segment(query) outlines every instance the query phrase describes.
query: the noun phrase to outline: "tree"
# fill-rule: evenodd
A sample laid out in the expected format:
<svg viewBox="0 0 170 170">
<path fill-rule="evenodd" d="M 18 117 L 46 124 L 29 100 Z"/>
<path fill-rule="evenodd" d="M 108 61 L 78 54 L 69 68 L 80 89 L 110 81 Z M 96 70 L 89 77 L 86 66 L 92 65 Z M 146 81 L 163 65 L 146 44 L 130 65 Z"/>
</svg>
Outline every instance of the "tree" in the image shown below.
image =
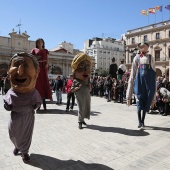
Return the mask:
<svg viewBox="0 0 170 170">
<path fill-rule="evenodd" d="M 102 70 L 102 68 L 98 68 L 100 69 L 96 69 L 95 72 L 96 74 L 97 72 L 98 76 L 106 77 L 108 74 L 108 70 Z"/>
</svg>

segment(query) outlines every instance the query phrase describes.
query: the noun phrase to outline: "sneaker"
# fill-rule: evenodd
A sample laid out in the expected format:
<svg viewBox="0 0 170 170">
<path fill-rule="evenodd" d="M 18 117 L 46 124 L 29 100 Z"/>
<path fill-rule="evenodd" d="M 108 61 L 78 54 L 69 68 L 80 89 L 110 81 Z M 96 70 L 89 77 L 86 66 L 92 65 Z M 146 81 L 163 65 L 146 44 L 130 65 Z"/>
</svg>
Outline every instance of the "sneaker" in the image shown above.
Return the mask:
<svg viewBox="0 0 170 170">
<path fill-rule="evenodd" d="M 13 151 L 13 153 L 15 156 L 18 155 L 19 149 L 15 148 Z"/>
<path fill-rule="evenodd" d="M 22 154 L 22 158 L 24 163 L 29 163 L 30 161 L 30 156 L 27 154 Z"/>
<path fill-rule="evenodd" d="M 70 108 L 70 111 L 73 111 L 73 108 Z"/>
<path fill-rule="evenodd" d="M 68 110 L 70 109 L 66 109 L 66 112 L 70 111 Z"/>
</svg>

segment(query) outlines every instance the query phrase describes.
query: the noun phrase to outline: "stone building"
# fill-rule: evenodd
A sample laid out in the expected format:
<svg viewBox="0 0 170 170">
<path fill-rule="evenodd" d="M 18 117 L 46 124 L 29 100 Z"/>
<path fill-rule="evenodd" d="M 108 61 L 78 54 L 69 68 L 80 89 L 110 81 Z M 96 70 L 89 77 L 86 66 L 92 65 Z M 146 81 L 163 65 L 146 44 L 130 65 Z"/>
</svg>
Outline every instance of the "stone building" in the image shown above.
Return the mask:
<svg viewBox="0 0 170 170">
<path fill-rule="evenodd" d="M 114 56 L 116 61 L 115 61 L 118 66 L 120 65 L 120 60 L 123 59 L 125 60 L 125 56 L 124 45 L 123 45 L 121 40 L 119 41 L 116 40 L 116 39 L 108 37 L 109 38 L 102 38 L 94 37 L 96 38 L 86 40 L 84 44 L 84 51 L 95 60 L 95 70 L 99 69 L 108 71 L 110 65 L 112 61 L 111 61 Z"/>
<path fill-rule="evenodd" d="M 28 39 L 30 36 L 25 32 L 21 34 L 18 34 L 16 31 L 15 33 L 14 28 L 10 34 L 9 32 L 10 37 L 6 37 L 0 36 L 0 75 L 1 77 L 6 75 L 7 73 L 9 61 L 10 59 L 15 53 L 20 52 L 30 52 L 32 48 L 35 48 L 35 41 L 28 40 Z M 67 47 L 67 42 L 60 43 L 58 47 L 51 50 L 49 50 L 49 69 L 48 74 L 49 72 L 49 78 L 55 78 L 57 74 L 58 75 L 62 75 L 66 77 L 71 73 L 71 63 L 74 56 L 79 52 L 81 52 L 79 50 L 75 50 L 72 45 L 68 45 Z M 69 50 L 65 49 L 69 46 Z M 65 48 L 62 47 L 64 45 Z"/>
<path fill-rule="evenodd" d="M 136 48 L 137 44 L 143 42 L 147 42 L 149 45 L 149 52 L 155 59 L 156 68 L 156 72 L 157 76 L 161 76 L 166 75 L 164 76 L 169 77 L 169 69 L 170 49 L 170 20 L 166 20 L 168 21 L 165 21 L 138 28 L 132 30 L 128 30 L 126 34 L 125 33 L 126 40 L 126 44 L 125 48 L 126 54 L 126 66 L 129 71 L 131 68 L 131 64 L 135 55 L 138 52 Z"/>
</svg>

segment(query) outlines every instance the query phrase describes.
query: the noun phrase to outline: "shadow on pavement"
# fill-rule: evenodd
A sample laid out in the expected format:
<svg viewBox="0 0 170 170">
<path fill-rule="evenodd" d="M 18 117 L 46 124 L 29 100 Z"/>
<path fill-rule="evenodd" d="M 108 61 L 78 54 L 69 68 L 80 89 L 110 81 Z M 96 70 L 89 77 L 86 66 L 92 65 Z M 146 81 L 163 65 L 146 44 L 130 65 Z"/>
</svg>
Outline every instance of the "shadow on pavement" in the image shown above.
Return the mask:
<svg viewBox="0 0 170 170">
<path fill-rule="evenodd" d="M 64 170 L 68 169 L 69 170 L 102 170 L 115 170 L 107 166 L 100 164 L 94 163 L 90 164 L 83 162 L 79 160 L 78 161 L 70 160 L 61 160 L 53 157 L 37 154 L 31 154 L 30 157 L 31 157 L 31 161 L 28 165 L 39 168 L 45 170 Z"/>
<path fill-rule="evenodd" d="M 107 127 L 95 125 L 88 125 L 86 128 L 94 130 L 98 130 L 102 132 L 109 132 L 122 134 L 130 136 L 145 136 L 149 135 L 149 133 L 142 130 L 143 129 L 139 130 L 135 130 L 122 128 L 116 127 Z"/>
<path fill-rule="evenodd" d="M 36 111 L 36 114 L 68 114 L 78 116 L 78 110 L 68 111 L 66 112 L 65 110 L 55 109 L 48 109 L 46 110 L 42 110 Z M 93 111 L 91 111 L 90 115 L 93 116 L 99 116 L 97 115 L 102 113 L 101 112 Z"/>
<path fill-rule="evenodd" d="M 158 130 L 170 132 L 170 128 L 162 127 L 148 126 L 146 126 L 142 129 L 145 130 Z"/>
</svg>

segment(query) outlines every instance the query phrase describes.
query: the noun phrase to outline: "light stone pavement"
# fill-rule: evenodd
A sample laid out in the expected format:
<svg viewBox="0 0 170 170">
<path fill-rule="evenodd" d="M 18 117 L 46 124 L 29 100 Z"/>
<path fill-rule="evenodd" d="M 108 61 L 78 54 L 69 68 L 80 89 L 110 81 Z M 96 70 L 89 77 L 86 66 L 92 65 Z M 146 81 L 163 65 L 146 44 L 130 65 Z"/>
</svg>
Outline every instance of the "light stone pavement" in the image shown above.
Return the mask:
<svg viewBox="0 0 170 170">
<path fill-rule="evenodd" d="M 48 102 L 47 111 L 41 111 L 35 114 L 35 125 L 32 143 L 30 148 L 31 164 L 24 164 L 20 156 L 15 156 L 12 154 L 14 147 L 9 138 L 8 133 L 8 122 L 10 113 L 3 108 L 3 96 L 0 94 L 0 106 L 1 110 L 0 115 L 0 170 L 32 170 L 36 169 L 51 170 L 133 170 L 170 170 L 170 116 L 166 116 L 164 117 L 157 114 L 146 114 L 146 125 L 149 125 L 140 131 L 137 127 L 137 119 L 136 106 L 132 106 L 128 107 L 124 104 L 115 103 L 111 102 L 107 102 L 105 98 L 95 97 L 91 97 L 91 116 L 90 120 L 86 120 L 87 126 L 83 130 L 78 129 L 77 116 L 77 107 L 76 105 L 73 112 L 65 112 L 66 104 L 66 94 L 63 94 L 63 103 L 61 106 Z M 54 103 L 56 99 L 55 94 L 53 94 Z"/>
</svg>

